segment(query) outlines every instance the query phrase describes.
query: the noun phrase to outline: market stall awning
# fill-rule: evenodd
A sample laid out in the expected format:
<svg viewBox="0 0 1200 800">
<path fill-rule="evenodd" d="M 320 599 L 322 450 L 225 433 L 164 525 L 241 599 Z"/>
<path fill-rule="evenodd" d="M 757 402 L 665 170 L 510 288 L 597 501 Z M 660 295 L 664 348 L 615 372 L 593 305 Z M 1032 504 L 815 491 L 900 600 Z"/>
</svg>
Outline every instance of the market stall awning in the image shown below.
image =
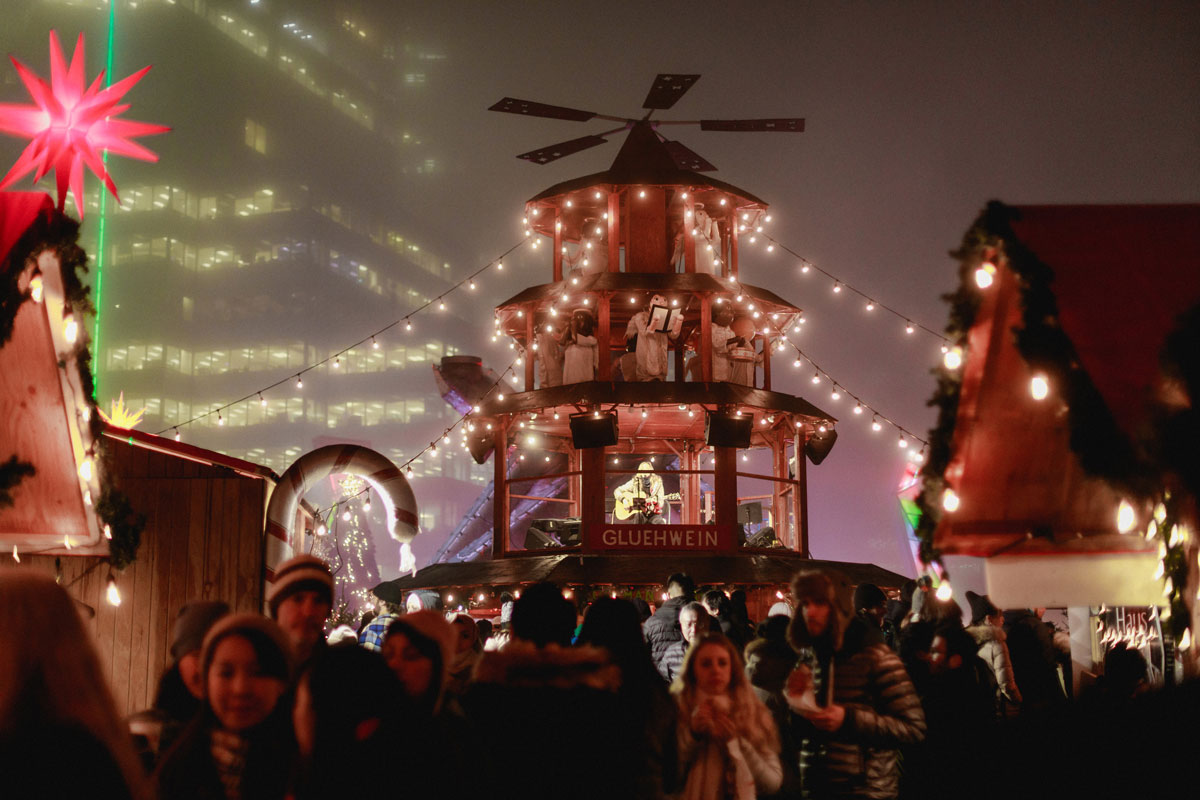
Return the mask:
<svg viewBox="0 0 1200 800">
<path fill-rule="evenodd" d="M 373 589 L 374 595 L 388 602 L 401 603 L 408 592 L 418 589 L 457 587 L 508 587 L 546 581 L 562 586 L 596 585 L 659 586 L 673 572 L 686 572 L 699 585 L 786 585 L 797 571 L 806 568 L 834 569 L 844 574 L 852 585 L 869 582 L 886 589 L 899 588 L 908 578 L 872 564 L 810 560 L 787 550 L 779 555 L 767 554 L 728 556 L 678 556 L 550 554 L 451 564 L 433 564 L 418 571 L 415 576 L 407 576 L 382 583 Z"/>
</svg>

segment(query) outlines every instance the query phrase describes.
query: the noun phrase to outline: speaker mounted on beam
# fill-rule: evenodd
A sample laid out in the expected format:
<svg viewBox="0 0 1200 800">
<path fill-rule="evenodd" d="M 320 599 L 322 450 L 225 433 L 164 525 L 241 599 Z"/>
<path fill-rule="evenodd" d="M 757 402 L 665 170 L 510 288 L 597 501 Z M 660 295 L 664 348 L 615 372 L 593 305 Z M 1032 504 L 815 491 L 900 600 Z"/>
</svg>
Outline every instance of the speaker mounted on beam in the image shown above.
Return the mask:
<svg viewBox="0 0 1200 800">
<path fill-rule="evenodd" d="M 719 413 L 706 412 L 705 443 L 710 446 L 732 447 L 742 449 L 749 448 L 753 421 L 751 416 L 737 416 Z"/>
<path fill-rule="evenodd" d="M 578 449 L 612 446 L 618 442 L 618 429 L 617 414 L 610 412 L 586 412 L 571 415 L 569 421 L 573 446 Z"/>
</svg>

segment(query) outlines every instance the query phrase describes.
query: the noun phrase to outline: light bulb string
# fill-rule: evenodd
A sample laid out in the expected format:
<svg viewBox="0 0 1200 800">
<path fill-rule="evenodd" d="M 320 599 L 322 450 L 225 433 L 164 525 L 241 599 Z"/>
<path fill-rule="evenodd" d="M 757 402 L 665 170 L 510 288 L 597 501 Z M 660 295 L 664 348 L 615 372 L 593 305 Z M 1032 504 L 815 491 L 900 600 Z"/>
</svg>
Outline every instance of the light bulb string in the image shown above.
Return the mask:
<svg viewBox="0 0 1200 800">
<path fill-rule="evenodd" d="M 803 266 L 818 272 L 834 281 L 835 285 L 850 291 L 878 308 L 888 312 L 912 326 L 934 336 L 943 342 L 949 344 L 950 340 L 941 333 L 917 321 L 912 317 L 903 313 L 889 305 L 878 300 L 837 276 L 822 268 L 807 258 L 780 242 L 768 234 L 759 232 L 755 234 L 761 236 L 769 242 L 801 261 Z"/>
<path fill-rule="evenodd" d="M 923 449 L 928 447 L 928 441 L 918 436 L 908 429 L 896 422 L 873 406 L 864 401 L 860 396 L 852 392 L 835 379 L 796 344 L 788 338 L 786 332 L 782 330 L 777 321 L 773 320 L 767 315 L 765 324 L 785 343 L 793 348 L 798 357 L 807 360 L 812 366 L 816 374 L 821 375 L 830 382 L 834 390 L 839 390 L 847 395 L 866 411 L 870 411 L 873 420 L 884 422 L 904 435 L 921 444 Z M 746 291 L 741 283 L 735 279 L 731 281 L 744 296 Z M 772 346 L 769 339 L 764 341 L 764 351 L 767 357 Z"/>
<path fill-rule="evenodd" d="M 438 441 L 450 435 L 458 427 L 468 422 L 474 412 L 473 408 L 448 427 L 438 436 L 431 440 L 430 444 L 398 466 L 401 471 L 405 470 L 428 452 L 434 449 Z M 324 508 L 319 508 L 314 514 L 314 518 L 320 519 L 340 506 L 370 491 L 372 487 L 368 484 L 354 494 L 346 496 Z M 505 380 L 508 375 L 513 372 L 516 362 L 515 358 L 500 374 L 496 381 L 484 392 L 480 399 L 490 396 Z"/>
<path fill-rule="evenodd" d="M 303 375 L 326 364 L 337 360 L 351 350 L 373 340 L 409 320 L 472 281 L 479 275 L 499 263 L 518 248 L 525 244 L 524 239 L 508 249 L 443 292 L 399 318 L 373 332 L 317 361 L 307 365 L 300 369 L 289 371 L 286 376 L 270 384 L 255 390 L 238 399 L 196 415 L 187 420 L 170 425 L 155 433 L 157 437 L 220 413 L 249 400 L 261 400 L 260 395 L 293 380 L 300 380 Z"/>
</svg>

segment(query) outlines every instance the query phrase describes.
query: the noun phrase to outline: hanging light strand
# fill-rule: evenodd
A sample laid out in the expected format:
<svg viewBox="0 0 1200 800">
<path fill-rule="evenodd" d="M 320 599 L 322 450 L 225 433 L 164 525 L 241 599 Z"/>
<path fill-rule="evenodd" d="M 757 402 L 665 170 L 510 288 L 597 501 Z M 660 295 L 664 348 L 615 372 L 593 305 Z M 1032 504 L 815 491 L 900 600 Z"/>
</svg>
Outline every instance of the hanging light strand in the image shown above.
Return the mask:
<svg viewBox="0 0 1200 800">
<path fill-rule="evenodd" d="M 403 472 L 411 469 L 411 465 L 427 453 L 438 449 L 437 442 L 446 440 L 455 429 L 469 423 L 472 416 L 478 406 L 469 411 L 432 439 L 429 445 L 399 465 L 399 469 Z M 330 506 L 316 510 L 314 518 L 323 519 L 328 512 L 364 494 L 368 494 L 372 486 L 368 484 L 355 494 L 344 497 Z M 510 374 L 514 374 L 515 360 L 502 371 L 497 379 L 485 393 L 483 397 L 492 396 Z M 450 451 L 444 444 L 442 449 Z"/>
<path fill-rule="evenodd" d="M 835 291 L 848 291 L 857 295 L 864 300 L 868 310 L 881 309 L 893 315 L 903 321 L 909 327 L 921 330 L 937 338 L 948 345 L 951 341 L 935 330 L 914 320 L 912 316 L 905 314 L 857 288 L 843 279 L 829 272 L 767 234 L 759 232 L 759 235 L 776 247 L 793 256 L 801 262 L 802 272 L 815 271 L 834 281 Z"/>
<path fill-rule="evenodd" d="M 251 400 L 263 401 L 262 394 L 286 383 L 295 382 L 298 388 L 302 388 L 302 377 L 309 372 L 330 363 L 336 363 L 352 349 L 368 343 L 378 344 L 373 340 L 403 323 L 407 330 L 411 330 L 411 318 L 432 306 L 437 305 L 444 308 L 444 298 L 466 285 L 472 283 L 480 274 L 501 263 L 503 259 L 522 245 L 524 241 L 510 247 L 499 256 L 461 280 L 440 294 L 399 318 L 354 342 L 303 368 L 290 371 L 286 377 L 250 392 L 244 396 L 228 403 L 216 406 L 207 411 L 156 432 L 155 435 L 162 436 L 168 432 L 215 415 L 219 416 L 232 407 Z"/>
</svg>

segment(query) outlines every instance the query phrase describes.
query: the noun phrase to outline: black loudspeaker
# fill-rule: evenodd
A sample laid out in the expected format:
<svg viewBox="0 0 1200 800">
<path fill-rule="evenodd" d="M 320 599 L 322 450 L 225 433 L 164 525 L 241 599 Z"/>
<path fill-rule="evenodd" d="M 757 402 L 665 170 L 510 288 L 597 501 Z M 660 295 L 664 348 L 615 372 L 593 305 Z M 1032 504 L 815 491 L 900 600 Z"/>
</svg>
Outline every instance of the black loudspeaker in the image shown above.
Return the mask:
<svg viewBox="0 0 1200 800">
<path fill-rule="evenodd" d="M 769 526 L 763 528 L 747 540 L 746 545 L 750 547 L 775 547 L 778 543 L 774 528 Z"/>
<path fill-rule="evenodd" d="M 706 417 L 705 440 L 707 445 L 740 448 L 749 448 L 753 419 L 749 416 L 734 416 L 718 414 L 707 412 Z"/>
<path fill-rule="evenodd" d="M 739 505 L 737 511 L 737 521 L 742 524 L 761 524 L 763 520 L 763 511 L 761 502 L 752 502 Z"/>
<path fill-rule="evenodd" d="M 832 449 L 838 437 L 836 429 L 829 428 L 825 433 L 817 433 L 805 444 L 804 451 L 810 462 L 815 465 L 820 465 Z"/>
<path fill-rule="evenodd" d="M 602 413 L 589 412 L 580 414 L 572 414 L 569 421 L 573 445 L 577 449 L 611 446 L 616 444 L 618 439 L 618 427 L 616 414 L 610 413 Z"/>
<path fill-rule="evenodd" d="M 492 453 L 494 448 L 494 442 L 490 435 L 484 436 L 473 436 L 469 437 L 467 442 L 469 451 L 477 464 L 484 464 Z"/>
</svg>

